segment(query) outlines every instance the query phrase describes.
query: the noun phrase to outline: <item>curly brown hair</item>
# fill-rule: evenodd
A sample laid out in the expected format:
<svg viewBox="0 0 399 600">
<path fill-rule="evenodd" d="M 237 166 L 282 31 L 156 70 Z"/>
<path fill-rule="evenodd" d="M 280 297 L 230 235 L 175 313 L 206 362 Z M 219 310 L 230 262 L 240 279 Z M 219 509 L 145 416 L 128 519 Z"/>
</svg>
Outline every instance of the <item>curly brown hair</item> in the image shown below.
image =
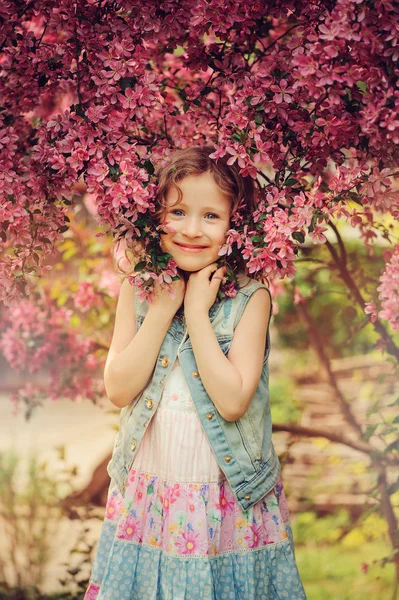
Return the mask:
<svg viewBox="0 0 399 600">
<path fill-rule="evenodd" d="M 158 206 L 153 215 L 155 219 L 160 219 L 165 208 L 168 191 L 172 186 L 176 188 L 178 193 L 178 204 L 182 199 L 182 192 L 177 183 L 190 175 L 199 175 L 209 172 L 213 175 L 215 182 L 224 194 L 231 200 L 231 214 L 236 211 L 243 198 L 248 211 L 251 214 L 255 209 L 255 199 L 258 182 L 250 177 L 243 177 L 239 172 L 239 168 L 235 163 L 231 165 L 227 164 L 228 157 L 223 157 L 211 160 L 210 155 L 216 150 L 212 145 L 201 146 L 195 146 L 176 150 L 170 156 L 166 165 L 157 169 L 158 187 L 156 202 Z"/>
</svg>

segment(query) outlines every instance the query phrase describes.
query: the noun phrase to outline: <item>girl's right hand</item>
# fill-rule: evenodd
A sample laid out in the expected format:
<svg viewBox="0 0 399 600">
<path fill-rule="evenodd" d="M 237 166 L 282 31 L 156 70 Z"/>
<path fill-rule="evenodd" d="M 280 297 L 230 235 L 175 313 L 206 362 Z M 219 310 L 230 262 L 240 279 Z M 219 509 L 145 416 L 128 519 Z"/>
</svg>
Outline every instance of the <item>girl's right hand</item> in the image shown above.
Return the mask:
<svg viewBox="0 0 399 600">
<path fill-rule="evenodd" d="M 160 310 L 169 316 L 173 317 L 182 304 L 185 296 L 186 284 L 182 274 L 179 279 L 171 282 L 170 284 L 163 284 L 162 288 L 156 280 L 154 287 L 154 293 L 152 299 L 151 306 Z M 172 298 L 168 289 L 169 285 L 171 286 L 175 293 L 175 297 Z"/>
</svg>

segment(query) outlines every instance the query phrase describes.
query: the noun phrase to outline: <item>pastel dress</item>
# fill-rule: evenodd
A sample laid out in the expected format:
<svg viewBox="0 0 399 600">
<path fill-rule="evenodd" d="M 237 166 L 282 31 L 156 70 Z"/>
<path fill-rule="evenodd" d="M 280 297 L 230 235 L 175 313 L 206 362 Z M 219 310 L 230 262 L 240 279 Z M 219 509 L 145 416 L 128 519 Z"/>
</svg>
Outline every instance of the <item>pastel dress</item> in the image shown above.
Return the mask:
<svg viewBox="0 0 399 600">
<path fill-rule="evenodd" d="M 307 600 L 296 565 L 289 516 L 281 478 L 270 492 L 250 509 L 243 511 L 236 500 L 225 476 L 218 464 L 204 432 L 177 357 L 166 379 L 160 403 L 145 433 L 129 474 L 124 499 L 111 479 L 104 520 L 85 600 Z"/>
</svg>

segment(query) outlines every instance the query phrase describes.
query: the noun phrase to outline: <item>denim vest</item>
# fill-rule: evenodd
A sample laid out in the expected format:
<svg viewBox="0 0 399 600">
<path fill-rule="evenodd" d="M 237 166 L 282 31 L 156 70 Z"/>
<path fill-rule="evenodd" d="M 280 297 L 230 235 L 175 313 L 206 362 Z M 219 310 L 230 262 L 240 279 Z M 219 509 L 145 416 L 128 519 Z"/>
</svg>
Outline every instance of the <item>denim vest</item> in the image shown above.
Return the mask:
<svg viewBox="0 0 399 600">
<path fill-rule="evenodd" d="M 246 511 L 266 495 L 274 486 L 277 481 L 281 467 L 272 442 L 272 426 L 270 409 L 268 356 L 270 351 L 269 319 L 262 371 L 258 386 L 247 411 L 237 421 L 229 422 L 223 419 L 208 395 L 201 381 L 191 343 L 185 324 L 185 318 L 180 309 L 174 317 L 162 344 L 152 376 L 148 384 L 131 403 L 121 410 L 119 431 L 117 435 L 111 460 L 108 465 L 108 472 L 123 496 L 125 491 L 128 474 L 144 434 L 159 404 L 162 394 L 164 382 L 178 356 L 187 383 L 200 421 L 219 466 L 224 473 L 241 508 Z M 226 298 L 212 306 L 209 311 L 209 318 L 221 349 L 226 356 L 232 343 L 234 331 L 252 294 L 261 286 L 269 291 L 266 286 L 250 278 L 246 278 L 247 283 L 239 290 L 235 298 Z M 149 306 L 147 301 L 141 303 L 135 295 L 136 330 L 142 325 Z"/>
</svg>

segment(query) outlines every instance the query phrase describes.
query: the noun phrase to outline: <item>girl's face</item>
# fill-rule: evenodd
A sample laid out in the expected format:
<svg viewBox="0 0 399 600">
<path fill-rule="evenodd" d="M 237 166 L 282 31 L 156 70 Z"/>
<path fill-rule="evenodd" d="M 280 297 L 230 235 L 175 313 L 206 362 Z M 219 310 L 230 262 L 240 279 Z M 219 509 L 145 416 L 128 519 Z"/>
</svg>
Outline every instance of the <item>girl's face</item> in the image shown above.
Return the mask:
<svg viewBox="0 0 399 600">
<path fill-rule="evenodd" d="M 230 199 L 219 189 L 210 171 L 199 175 L 191 175 L 178 182 L 183 197 L 179 204 L 175 204 L 178 199 L 178 191 L 173 187 L 169 190 L 166 200 L 166 209 L 163 215 L 163 220 L 167 222 L 165 230 L 170 233 L 160 234 L 162 249 L 172 255 L 179 269 L 188 272 L 195 272 L 214 262 L 219 258 L 218 253 L 225 241 L 225 234 L 230 227 Z"/>
</svg>

